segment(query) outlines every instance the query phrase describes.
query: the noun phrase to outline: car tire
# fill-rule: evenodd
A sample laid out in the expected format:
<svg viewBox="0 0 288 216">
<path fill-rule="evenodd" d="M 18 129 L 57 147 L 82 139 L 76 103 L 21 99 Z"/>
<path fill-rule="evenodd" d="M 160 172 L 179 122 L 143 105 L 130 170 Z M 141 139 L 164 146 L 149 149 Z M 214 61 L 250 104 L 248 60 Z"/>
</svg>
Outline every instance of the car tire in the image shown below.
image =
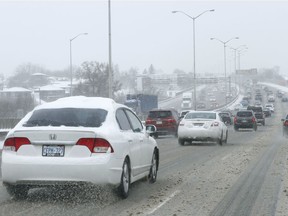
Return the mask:
<svg viewBox="0 0 288 216">
<path fill-rule="evenodd" d="M 183 139 L 179 139 L 178 137 L 178 141 L 179 145 L 184 146 L 185 142 L 185 140 Z"/>
<path fill-rule="evenodd" d="M 252 130 L 257 131 L 257 125 L 252 128 L 254 129 Z"/>
<path fill-rule="evenodd" d="M 226 145 L 228 138 L 228 131 L 226 131 L 226 136 L 224 141 L 223 141 Z"/>
<path fill-rule="evenodd" d="M 156 153 L 156 150 L 154 150 L 152 157 L 151 165 L 148 178 L 149 179 L 149 183 L 155 183 L 157 178 L 158 164 L 158 157 Z"/>
<path fill-rule="evenodd" d="M 119 194 L 124 199 L 128 197 L 129 193 L 131 177 L 130 171 L 130 167 L 129 160 L 126 158 L 124 161 L 122 169 L 122 172 L 120 184 L 118 188 Z"/>
<path fill-rule="evenodd" d="M 223 143 L 223 133 L 222 131 L 221 136 L 217 141 L 217 144 L 221 145 L 222 147 Z"/>
<path fill-rule="evenodd" d="M 15 185 L 6 185 L 6 189 L 9 195 L 10 194 L 14 199 L 18 200 L 22 200 L 27 198 L 29 190 L 29 187 L 22 185 L 21 186 L 19 185 L 13 186 Z"/>
</svg>

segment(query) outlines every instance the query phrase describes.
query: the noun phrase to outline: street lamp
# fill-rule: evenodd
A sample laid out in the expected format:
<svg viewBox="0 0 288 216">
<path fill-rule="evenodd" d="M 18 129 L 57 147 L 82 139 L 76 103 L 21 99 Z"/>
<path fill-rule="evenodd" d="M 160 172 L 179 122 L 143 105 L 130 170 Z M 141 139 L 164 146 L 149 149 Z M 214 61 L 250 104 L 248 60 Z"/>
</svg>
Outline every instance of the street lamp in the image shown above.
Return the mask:
<svg viewBox="0 0 288 216">
<path fill-rule="evenodd" d="M 225 78 L 224 77 L 225 85 L 225 107 L 227 104 L 227 82 L 226 78 L 227 80 L 226 73 L 226 44 L 232 40 L 235 39 L 239 39 L 239 37 L 234 37 L 226 41 L 223 41 L 219 39 L 215 38 L 209 38 L 212 40 L 216 40 L 220 42 L 224 45 L 224 73 L 225 75 L 224 74 Z"/>
<path fill-rule="evenodd" d="M 236 61 L 237 55 L 237 51 L 241 52 L 239 51 L 242 51 L 239 49 L 248 49 L 246 45 L 241 45 L 236 48 L 230 47 L 234 52 L 234 64 L 235 76 L 236 74 L 236 70 L 237 72 L 236 65 L 237 65 Z"/>
<path fill-rule="evenodd" d="M 203 14 L 207 12 L 213 12 L 216 10 L 212 9 L 210 10 L 208 10 L 204 11 L 197 16 L 193 17 L 189 15 L 182 11 L 172 11 L 172 13 L 177 13 L 177 12 L 181 13 L 185 15 L 193 20 L 193 60 L 194 64 L 193 66 L 194 76 L 193 80 L 194 88 L 194 110 L 196 111 L 197 106 L 196 105 L 196 64 L 195 55 L 196 57 L 195 52 L 196 52 L 195 49 L 195 20 Z"/>
<path fill-rule="evenodd" d="M 240 67 L 240 58 L 241 54 L 245 51 L 247 51 L 248 47 L 246 47 L 243 49 L 238 51 L 238 70 L 242 69 Z"/>
<path fill-rule="evenodd" d="M 81 33 L 79 34 L 74 37 L 70 39 L 70 96 L 72 96 L 72 82 L 73 78 L 72 63 L 72 41 L 81 35 L 86 35 L 89 33 Z"/>
</svg>

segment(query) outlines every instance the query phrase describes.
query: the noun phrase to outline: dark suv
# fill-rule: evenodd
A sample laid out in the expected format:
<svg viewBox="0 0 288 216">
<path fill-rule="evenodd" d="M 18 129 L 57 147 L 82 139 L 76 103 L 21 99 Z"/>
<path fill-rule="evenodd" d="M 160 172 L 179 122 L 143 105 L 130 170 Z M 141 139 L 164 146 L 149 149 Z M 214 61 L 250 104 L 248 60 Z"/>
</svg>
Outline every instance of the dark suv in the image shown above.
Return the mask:
<svg viewBox="0 0 288 216">
<path fill-rule="evenodd" d="M 156 126 L 157 130 L 156 134 L 153 135 L 156 137 L 158 137 L 158 135 L 166 135 L 171 134 L 175 136 L 177 136 L 177 132 L 179 123 L 179 115 L 177 111 L 173 109 L 157 109 L 149 111 L 146 121 L 146 125 L 151 124 Z"/>
<path fill-rule="evenodd" d="M 265 123 L 265 115 L 261 106 L 249 106 L 248 105 L 247 110 L 251 110 L 253 111 L 256 118 L 257 123 L 261 123 L 264 127 Z"/>
<path fill-rule="evenodd" d="M 257 125 L 256 118 L 253 111 L 251 110 L 242 110 L 237 112 L 234 118 L 234 128 L 237 132 L 239 128 L 250 128 L 254 130 L 255 132 L 257 129 Z"/>
</svg>

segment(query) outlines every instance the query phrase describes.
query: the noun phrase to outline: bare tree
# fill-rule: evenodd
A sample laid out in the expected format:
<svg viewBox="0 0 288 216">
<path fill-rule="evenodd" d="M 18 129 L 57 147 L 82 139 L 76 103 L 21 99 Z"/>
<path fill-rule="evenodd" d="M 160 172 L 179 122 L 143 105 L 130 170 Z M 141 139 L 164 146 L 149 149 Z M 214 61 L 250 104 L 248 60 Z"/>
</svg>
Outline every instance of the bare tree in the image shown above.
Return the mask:
<svg viewBox="0 0 288 216">
<path fill-rule="evenodd" d="M 108 64 L 100 63 L 93 61 L 87 62 L 86 60 L 81 66 L 81 70 L 77 73 L 77 77 L 80 81 L 74 91 L 74 95 L 78 95 L 95 96 L 107 97 L 109 96 L 108 91 Z M 113 92 L 117 91 L 121 88 L 121 84 L 117 81 L 114 80 L 113 85 Z"/>
</svg>

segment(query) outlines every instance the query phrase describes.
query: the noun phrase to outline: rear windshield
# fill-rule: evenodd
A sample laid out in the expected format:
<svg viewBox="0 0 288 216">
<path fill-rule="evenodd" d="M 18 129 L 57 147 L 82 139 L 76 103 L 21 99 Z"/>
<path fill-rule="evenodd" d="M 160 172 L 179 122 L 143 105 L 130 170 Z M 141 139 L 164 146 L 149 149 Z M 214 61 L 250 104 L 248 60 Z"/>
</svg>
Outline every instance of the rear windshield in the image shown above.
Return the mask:
<svg viewBox="0 0 288 216">
<path fill-rule="evenodd" d="M 165 118 L 170 117 L 172 116 L 172 112 L 170 111 L 150 111 L 148 117 L 151 118 Z"/>
<path fill-rule="evenodd" d="M 227 113 L 220 113 L 218 114 L 222 117 L 229 117 L 231 116 Z"/>
<path fill-rule="evenodd" d="M 102 109 L 96 109 L 74 108 L 61 108 L 59 109 L 43 109 L 34 111 L 32 115 L 28 121 L 23 125 L 24 127 L 43 126 L 61 126 L 82 127 L 100 127 L 105 120 L 107 115 L 107 111 Z"/>
<path fill-rule="evenodd" d="M 191 112 L 193 113 L 188 113 L 185 117 L 185 119 L 216 119 L 216 113 L 206 113 L 202 112 L 204 113 L 199 112 L 195 113 L 197 112 Z"/>
<path fill-rule="evenodd" d="M 248 112 L 242 111 L 244 112 L 238 112 L 237 115 L 239 117 L 251 117 L 252 116 L 252 112 Z"/>
</svg>

